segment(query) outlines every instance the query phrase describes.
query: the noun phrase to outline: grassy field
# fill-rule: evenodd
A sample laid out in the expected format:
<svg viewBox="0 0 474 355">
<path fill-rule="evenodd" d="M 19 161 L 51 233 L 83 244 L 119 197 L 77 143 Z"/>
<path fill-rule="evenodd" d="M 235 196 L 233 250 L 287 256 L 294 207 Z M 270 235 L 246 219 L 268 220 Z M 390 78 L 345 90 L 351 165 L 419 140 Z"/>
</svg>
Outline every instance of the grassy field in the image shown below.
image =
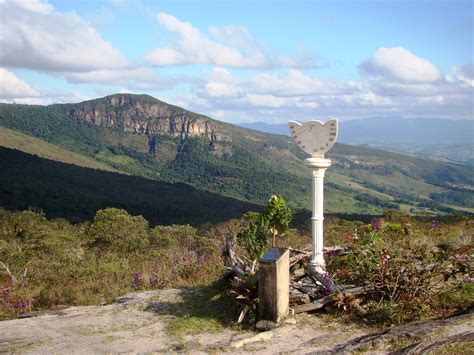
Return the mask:
<svg viewBox="0 0 474 355">
<path fill-rule="evenodd" d="M 0 126 L 0 146 L 1 146 L 22 151 L 26 153 L 33 154 L 43 158 L 88 168 L 97 169 L 108 171 L 118 172 L 119 171 L 106 164 L 93 159 L 65 149 L 37 138 Z"/>
</svg>

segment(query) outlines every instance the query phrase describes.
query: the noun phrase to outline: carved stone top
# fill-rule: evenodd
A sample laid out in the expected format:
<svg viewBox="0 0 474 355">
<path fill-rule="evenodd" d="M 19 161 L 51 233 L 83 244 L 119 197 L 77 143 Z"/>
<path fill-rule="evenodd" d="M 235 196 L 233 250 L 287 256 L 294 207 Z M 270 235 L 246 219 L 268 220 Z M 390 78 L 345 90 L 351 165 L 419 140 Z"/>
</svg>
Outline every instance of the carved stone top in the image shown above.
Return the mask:
<svg viewBox="0 0 474 355">
<path fill-rule="evenodd" d="M 338 132 L 338 121 L 336 117 L 324 123 L 318 120 L 311 120 L 302 124 L 296 121 L 289 121 L 289 125 L 292 137 L 295 139 L 297 145 L 304 151 L 309 154 L 314 158 L 324 158 L 324 154 L 333 146 L 336 140 Z"/>
</svg>

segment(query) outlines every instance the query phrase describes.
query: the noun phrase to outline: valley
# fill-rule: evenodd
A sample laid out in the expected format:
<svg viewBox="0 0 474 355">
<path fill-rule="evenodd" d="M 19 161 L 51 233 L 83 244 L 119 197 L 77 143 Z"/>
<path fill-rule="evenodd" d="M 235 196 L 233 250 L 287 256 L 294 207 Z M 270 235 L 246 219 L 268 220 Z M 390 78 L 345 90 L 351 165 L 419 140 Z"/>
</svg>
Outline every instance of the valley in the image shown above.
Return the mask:
<svg viewBox="0 0 474 355">
<path fill-rule="evenodd" d="M 146 95 L 117 94 L 76 104 L 59 104 L 47 106 L 0 104 L 0 146 L 16 149 L 48 159 L 90 168 L 110 171 L 168 183 L 184 183 L 200 190 L 255 204 L 263 204 L 273 194 L 285 195 L 292 209 L 309 210 L 311 185 L 309 173 L 301 162 L 306 156 L 289 137 L 260 132 L 232 125 L 168 104 Z M 473 167 L 440 161 L 432 161 L 376 149 L 337 144 L 328 155 L 334 165 L 327 171 L 325 209 L 329 213 L 379 214 L 387 208 L 400 208 L 412 213 L 451 213 L 472 211 Z M 34 174 L 30 171 L 23 174 Z"/>
</svg>

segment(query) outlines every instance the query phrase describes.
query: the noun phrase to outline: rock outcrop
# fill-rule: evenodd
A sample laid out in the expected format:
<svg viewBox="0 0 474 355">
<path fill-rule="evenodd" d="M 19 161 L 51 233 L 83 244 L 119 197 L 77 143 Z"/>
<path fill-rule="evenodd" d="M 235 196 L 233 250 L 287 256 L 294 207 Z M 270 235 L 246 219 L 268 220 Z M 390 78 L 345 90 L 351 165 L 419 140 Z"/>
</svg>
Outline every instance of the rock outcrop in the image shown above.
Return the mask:
<svg viewBox="0 0 474 355">
<path fill-rule="evenodd" d="M 209 332 L 198 330 L 182 337 L 173 336 L 169 331 L 176 320 L 191 318 L 197 303 L 188 301 L 201 292 L 196 289 L 177 289 L 151 290 L 131 294 L 121 297 L 111 304 L 98 306 L 62 307 L 52 310 L 25 314 L 23 318 L 0 322 L 0 353 L 31 353 L 38 354 L 61 353 L 173 353 L 177 352 L 204 353 L 294 353 L 298 354 L 315 353 L 335 354 L 359 352 L 409 354 L 430 353 L 457 354 L 472 353 L 473 335 L 473 313 L 438 320 L 412 323 L 376 332 L 362 323 L 350 322 L 345 319 L 322 317 L 318 315 L 298 314 L 289 318 L 278 328 L 257 334 L 224 326 Z M 205 323 L 206 317 L 201 318 Z"/>
<path fill-rule="evenodd" d="M 103 127 L 118 127 L 125 132 L 131 132 L 148 136 L 149 153 L 155 154 L 156 137 L 162 135 L 169 135 L 175 138 L 185 139 L 191 136 L 207 138 L 211 144 L 222 139 L 217 133 L 215 125 L 205 116 L 194 114 L 179 108 L 146 96 L 139 96 L 127 94 L 110 96 L 97 100 L 90 101 L 71 109 L 70 114 L 83 121 Z"/>
</svg>

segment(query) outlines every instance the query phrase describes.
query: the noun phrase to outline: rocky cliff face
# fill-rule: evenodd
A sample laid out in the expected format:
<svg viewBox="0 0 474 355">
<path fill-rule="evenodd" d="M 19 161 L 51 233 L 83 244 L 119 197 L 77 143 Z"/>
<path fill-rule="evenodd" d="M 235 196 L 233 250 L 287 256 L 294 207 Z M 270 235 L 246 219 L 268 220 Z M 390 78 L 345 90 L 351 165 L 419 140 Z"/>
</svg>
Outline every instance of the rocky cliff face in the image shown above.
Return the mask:
<svg viewBox="0 0 474 355">
<path fill-rule="evenodd" d="M 185 139 L 190 136 L 204 137 L 208 139 L 211 144 L 221 140 L 221 136 L 217 133 L 215 125 L 207 117 L 203 116 L 190 114 L 186 111 L 159 101 L 143 100 L 139 100 L 133 95 L 125 95 L 110 96 L 100 100 L 88 102 L 88 104 L 72 108 L 70 114 L 86 122 L 105 127 L 110 127 L 115 126 L 121 128 L 125 132 L 131 132 L 148 136 L 149 152 L 155 154 L 155 147 L 156 137 L 162 135 L 170 135 L 181 139 Z"/>
</svg>

